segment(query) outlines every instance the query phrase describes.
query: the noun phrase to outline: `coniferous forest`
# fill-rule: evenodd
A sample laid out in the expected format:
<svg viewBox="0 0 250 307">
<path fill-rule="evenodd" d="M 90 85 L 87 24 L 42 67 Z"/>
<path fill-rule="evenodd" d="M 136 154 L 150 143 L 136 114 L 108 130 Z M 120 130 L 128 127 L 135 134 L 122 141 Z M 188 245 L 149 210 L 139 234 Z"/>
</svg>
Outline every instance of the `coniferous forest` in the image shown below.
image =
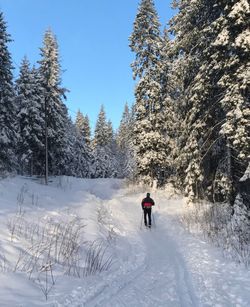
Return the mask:
<svg viewBox="0 0 250 307">
<path fill-rule="evenodd" d="M 19 77 L 13 80 L 13 68 L 11 56 L 8 50 L 8 43 L 12 40 L 7 30 L 3 12 L 0 16 L 1 70 L 0 78 L 1 90 L 0 128 L 1 132 L 0 171 L 2 177 L 12 173 L 43 176 L 45 172 L 45 122 L 47 123 L 48 133 L 48 164 L 49 175 L 65 175 L 88 178 L 101 178 L 114 177 L 123 178 L 131 175 L 132 161 L 130 148 L 131 138 L 132 113 L 126 104 L 118 133 L 113 131 L 112 123 L 107 120 L 104 107 L 102 106 L 98 116 L 93 138 L 92 138 L 88 115 L 78 110 L 74 123 L 68 113 L 66 102 L 68 89 L 63 88 L 61 84 L 62 72 L 60 65 L 57 39 L 50 29 L 44 34 L 43 45 L 40 49 L 40 58 L 35 65 L 30 64 L 28 58 L 24 57 L 20 67 Z"/>
<path fill-rule="evenodd" d="M 83 113 L 79 110 L 74 122 L 69 116 L 66 104 L 67 89 L 62 86 L 62 69 L 60 65 L 56 35 L 49 29 L 45 34 L 37 63 L 30 63 L 26 56 L 20 64 L 19 76 L 14 81 L 12 58 L 7 46 L 11 40 L 3 13 L 0 14 L 0 172 L 2 177 L 12 173 L 43 176 L 45 172 L 45 122 L 48 129 L 48 164 L 49 175 L 64 175 L 88 178 L 128 178 L 134 182 L 160 188 L 170 183 L 187 196 L 190 201 L 207 200 L 217 206 L 223 203 L 229 204 L 229 215 L 244 226 L 240 231 L 246 231 L 250 224 L 250 6 L 248 0 L 195 0 L 174 0 L 173 5 L 177 13 L 163 30 L 153 0 L 141 0 L 138 8 L 129 42 L 134 58 L 131 77 L 136 81 L 134 106 L 129 107 L 126 103 L 118 130 L 114 131 L 112 124 L 106 117 L 104 105 L 100 110 L 92 138 L 87 108 Z"/>
</svg>

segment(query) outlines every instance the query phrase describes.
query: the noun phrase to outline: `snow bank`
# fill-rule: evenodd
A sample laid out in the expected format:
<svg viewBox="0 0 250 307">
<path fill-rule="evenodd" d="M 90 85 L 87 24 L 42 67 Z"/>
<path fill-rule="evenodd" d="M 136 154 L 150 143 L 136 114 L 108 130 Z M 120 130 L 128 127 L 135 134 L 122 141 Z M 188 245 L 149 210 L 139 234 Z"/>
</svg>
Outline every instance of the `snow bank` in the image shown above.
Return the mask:
<svg viewBox="0 0 250 307">
<path fill-rule="evenodd" d="M 187 209 L 185 199 L 175 195 L 171 189 L 163 191 L 149 191 L 135 186 L 125 187 L 123 180 L 107 179 L 86 180 L 67 177 L 53 178 L 48 186 L 42 185 L 39 181 L 21 177 L 0 180 L 0 222 L 2 226 L 0 234 L 0 306 L 54 306 L 158 306 L 250 306 L 250 272 L 223 258 L 219 249 L 212 247 L 199 237 L 195 237 L 185 230 L 181 223 L 181 217 Z M 149 230 L 142 227 L 142 213 L 140 203 L 146 192 L 151 192 L 156 204 L 153 210 L 153 228 Z"/>
</svg>

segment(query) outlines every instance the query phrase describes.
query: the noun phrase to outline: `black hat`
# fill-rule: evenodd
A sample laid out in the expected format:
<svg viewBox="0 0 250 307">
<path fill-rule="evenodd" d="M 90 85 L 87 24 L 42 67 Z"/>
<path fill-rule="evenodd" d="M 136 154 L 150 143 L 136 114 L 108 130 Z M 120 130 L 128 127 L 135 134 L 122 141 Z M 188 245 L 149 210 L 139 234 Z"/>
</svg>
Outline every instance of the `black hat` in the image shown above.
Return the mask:
<svg viewBox="0 0 250 307">
<path fill-rule="evenodd" d="M 150 193 L 147 193 L 147 197 L 150 197 Z"/>
</svg>

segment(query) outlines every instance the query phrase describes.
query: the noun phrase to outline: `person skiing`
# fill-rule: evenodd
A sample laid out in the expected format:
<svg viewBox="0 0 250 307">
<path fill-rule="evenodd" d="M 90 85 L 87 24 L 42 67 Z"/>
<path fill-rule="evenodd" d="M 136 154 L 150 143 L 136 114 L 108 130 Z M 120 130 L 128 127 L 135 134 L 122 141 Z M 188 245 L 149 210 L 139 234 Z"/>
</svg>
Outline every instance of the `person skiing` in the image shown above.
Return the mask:
<svg viewBox="0 0 250 307">
<path fill-rule="evenodd" d="M 151 218 L 152 206 L 156 205 L 155 204 L 153 199 L 151 198 L 150 197 L 150 193 L 147 193 L 145 198 L 142 200 L 141 204 L 144 214 L 144 222 L 145 226 L 151 228 Z M 147 219 L 147 215 L 148 217 L 148 222 Z"/>
</svg>

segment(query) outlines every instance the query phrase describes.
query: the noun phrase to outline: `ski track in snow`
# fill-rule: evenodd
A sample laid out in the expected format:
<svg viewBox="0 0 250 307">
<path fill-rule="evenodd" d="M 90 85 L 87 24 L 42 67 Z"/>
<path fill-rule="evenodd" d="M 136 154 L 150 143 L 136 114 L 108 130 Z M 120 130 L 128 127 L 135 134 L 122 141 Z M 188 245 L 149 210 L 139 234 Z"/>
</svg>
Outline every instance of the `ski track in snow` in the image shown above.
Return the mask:
<svg viewBox="0 0 250 307">
<path fill-rule="evenodd" d="M 134 227 L 134 236 L 139 236 L 141 239 L 141 244 L 145 246 L 145 252 L 146 256 L 144 260 L 144 265 L 133 272 L 128 274 L 119 282 L 115 281 L 94 299 L 86 302 L 86 306 L 164 306 L 198 306 L 192 285 L 190 282 L 188 273 L 184 261 L 178 252 L 176 246 L 166 233 L 161 231 L 162 229 L 161 225 L 155 229 L 149 230 L 148 229 L 138 230 L 138 219 L 135 219 L 135 210 L 134 205 L 125 204 L 127 209 L 123 215 L 127 214 L 127 219 Z M 121 213 L 116 216 L 121 216 Z"/>
<path fill-rule="evenodd" d="M 139 235 L 142 240 L 142 242 L 146 247 L 145 251 L 146 255 L 144 262 L 144 270 L 138 270 L 131 279 L 131 275 L 125 277 L 125 281 L 128 277 L 129 282 L 126 281 L 124 286 L 119 288 L 115 296 L 110 296 L 104 297 L 100 302 L 98 297 L 97 300 L 98 303 L 94 302 L 93 306 L 121 306 L 120 302 L 126 302 L 126 306 L 197 306 L 195 295 L 186 269 L 184 261 L 178 252 L 174 243 L 169 237 L 166 232 L 162 232 L 159 224 L 159 227 L 151 230 L 143 229 Z M 132 216 L 130 220 L 134 219 Z"/>
<path fill-rule="evenodd" d="M 137 251 L 142 251 L 141 255 L 143 262 L 124 273 L 118 273 L 104 281 L 101 287 L 88 296 L 84 290 L 80 289 L 75 300 L 71 298 L 70 302 L 67 306 L 105 307 L 134 306 L 167 306 L 193 307 L 204 306 L 238 306 L 250 306 L 250 300 L 249 293 L 244 299 L 238 289 L 227 283 L 227 277 L 220 272 L 220 268 L 216 268 L 216 277 L 211 279 L 210 270 L 214 260 L 223 266 L 223 260 L 203 257 L 204 256 L 200 249 L 208 247 L 208 243 L 203 242 L 186 233 L 176 220 L 176 205 L 184 200 L 169 200 L 166 196 L 161 206 L 156 206 L 154 216 L 157 226 L 149 230 L 140 227 L 141 219 L 140 200 L 144 194 L 135 195 L 128 197 L 117 193 L 112 201 L 107 199 L 104 203 L 112 210 L 114 218 L 127 239 L 131 257 L 130 262 L 135 261 Z M 137 197 L 138 203 L 133 203 Z M 247 287 L 247 280 L 243 285 Z M 130 240 L 136 241 L 132 244 Z M 190 264 L 190 259 L 194 260 Z"/>
<path fill-rule="evenodd" d="M 184 200 L 180 198 L 169 198 L 169 194 L 165 191 L 152 192 L 152 197 L 156 200 L 156 205 L 153 209 L 155 224 L 151 230 L 141 227 L 142 213 L 140 202 L 145 194 L 138 189 L 123 188 L 119 180 L 94 181 L 88 180 L 84 181 L 72 179 L 72 184 L 76 184 L 70 191 L 63 193 L 54 186 L 50 187 L 31 186 L 39 191 L 41 199 L 46 199 L 46 206 L 41 210 L 48 214 L 60 212 L 77 213 L 85 219 L 87 224 L 86 233 L 89 239 L 94 239 L 99 230 L 96 219 L 96 207 L 105 207 L 111 216 L 109 220 L 114 228 L 117 235 L 112 249 L 115 261 L 109 271 L 82 279 L 66 278 L 61 280 L 62 284 L 55 288 L 48 301 L 44 302 L 27 283 L 25 287 L 26 294 L 30 290 L 35 298 L 31 300 L 25 299 L 25 293 L 20 304 L 1 304 L 1 294 L 7 303 L 6 292 L 0 292 L 0 307 L 7 306 L 20 306 L 24 307 L 37 306 L 64 307 L 120 307 L 125 306 L 130 307 L 164 307 L 250 307 L 250 271 L 223 258 L 220 251 L 198 237 L 193 236 L 183 229 L 179 222 L 179 217 L 183 210 Z M 0 196 L 8 205 L 0 213 L 3 217 L 15 208 L 15 195 L 3 191 Z M 17 188 L 23 184 L 23 179 L 18 178 L 11 184 Z M 20 274 L 15 278 L 18 287 L 24 275 Z M 9 277 L 5 274 L 0 281 L 6 284 Z M 16 294 L 20 295 L 22 288 L 17 289 Z M 4 181 L 2 187 L 10 183 Z M 13 293 L 13 289 L 5 290 Z M 14 301 L 18 302 L 18 296 Z M 10 279 L 10 283 L 15 279 Z"/>
</svg>

